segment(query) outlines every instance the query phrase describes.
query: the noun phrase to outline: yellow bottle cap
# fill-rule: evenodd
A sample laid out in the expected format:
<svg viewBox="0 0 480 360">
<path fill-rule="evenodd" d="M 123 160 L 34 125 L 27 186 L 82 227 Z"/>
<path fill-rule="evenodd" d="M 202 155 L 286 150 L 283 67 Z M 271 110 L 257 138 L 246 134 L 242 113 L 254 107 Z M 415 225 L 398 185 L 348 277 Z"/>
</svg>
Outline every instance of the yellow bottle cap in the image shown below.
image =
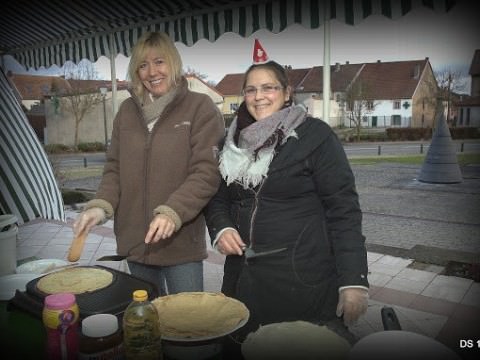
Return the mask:
<svg viewBox="0 0 480 360">
<path fill-rule="evenodd" d="M 148 298 L 148 294 L 146 290 L 135 290 L 133 293 L 133 300 L 136 301 L 146 301 Z"/>
</svg>

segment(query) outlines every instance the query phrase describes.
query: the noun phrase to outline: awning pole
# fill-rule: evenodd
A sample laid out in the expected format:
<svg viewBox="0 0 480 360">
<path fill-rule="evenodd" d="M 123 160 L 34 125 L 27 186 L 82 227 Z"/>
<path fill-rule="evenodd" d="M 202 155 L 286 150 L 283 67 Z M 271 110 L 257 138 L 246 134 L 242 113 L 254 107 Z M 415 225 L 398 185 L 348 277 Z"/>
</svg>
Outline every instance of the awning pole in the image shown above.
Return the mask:
<svg viewBox="0 0 480 360">
<path fill-rule="evenodd" d="M 115 117 L 117 110 L 118 107 L 117 102 L 117 91 L 116 70 L 115 64 L 116 54 L 116 49 L 114 45 L 114 38 L 113 33 L 109 33 L 110 41 L 110 58 L 111 72 L 112 94 L 112 111 L 113 117 Z"/>
<path fill-rule="evenodd" d="M 329 124 L 330 97 L 330 1 L 324 1 L 324 45 L 323 68 L 323 120 Z"/>
</svg>

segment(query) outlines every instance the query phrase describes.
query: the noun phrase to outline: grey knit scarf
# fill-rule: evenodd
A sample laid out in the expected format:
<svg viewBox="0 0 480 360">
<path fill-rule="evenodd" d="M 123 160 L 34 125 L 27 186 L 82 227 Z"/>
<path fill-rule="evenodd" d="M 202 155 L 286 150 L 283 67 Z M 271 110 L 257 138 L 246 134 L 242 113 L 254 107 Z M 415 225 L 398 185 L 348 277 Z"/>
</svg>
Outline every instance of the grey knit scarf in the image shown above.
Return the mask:
<svg viewBox="0 0 480 360">
<path fill-rule="evenodd" d="M 144 96 L 142 103 L 142 107 L 146 123 L 150 132 L 153 127 L 158 120 L 161 115 L 166 107 L 174 98 L 177 93 L 177 87 L 172 88 L 172 89 L 162 96 L 157 98 L 153 98 L 146 90 Z"/>
<path fill-rule="evenodd" d="M 285 143 L 289 137 L 296 136 L 295 129 L 306 119 L 306 113 L 302 107 L 298 106 L 290 106 L 279 111 L 266 118 L 255 122 L 241 131 L 238 142 L 238 147 L 234 141 L 234 136 L 237 126 L 237 118 L 234 119 L 228 131 L 224 147 L 220 155 L 220 163 L 219 168 L 223 178 L 228 185 L 235 181 L 239 183 L 245 188 L 255 188 L 266 177 L 271 162 L 275 154 L 276 145 Z M 279 132 L 284 135 L 280 137 L 271 137 L 275 132 Z"/>
</svg>

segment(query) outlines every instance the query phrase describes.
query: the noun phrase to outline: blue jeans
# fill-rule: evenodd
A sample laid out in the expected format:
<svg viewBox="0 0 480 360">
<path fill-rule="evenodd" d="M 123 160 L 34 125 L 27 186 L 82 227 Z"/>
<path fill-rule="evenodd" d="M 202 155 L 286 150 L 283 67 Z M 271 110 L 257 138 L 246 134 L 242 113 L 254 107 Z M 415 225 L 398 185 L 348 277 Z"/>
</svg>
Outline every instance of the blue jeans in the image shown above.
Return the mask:
<svg viewBox="0 0 480 360">
<path fill-rule="evenodd" d="M 203 291 L 203 262 L 201 261 L 169 266 L 164 266 L 146 265 L 129 261 L 127 262 L 132 275 L 143 279 L 156 285 L 160 296 L 170 294 L 174 294 L 182 292 L 194 292 Z"/>
</svg>

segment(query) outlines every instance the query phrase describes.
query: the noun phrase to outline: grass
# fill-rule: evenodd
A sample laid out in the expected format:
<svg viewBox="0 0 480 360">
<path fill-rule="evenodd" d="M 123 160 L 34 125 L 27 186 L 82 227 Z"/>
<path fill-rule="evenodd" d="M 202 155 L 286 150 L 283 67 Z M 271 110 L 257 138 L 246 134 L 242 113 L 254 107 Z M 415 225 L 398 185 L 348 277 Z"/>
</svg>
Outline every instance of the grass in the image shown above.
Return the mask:
<svg viewBox="0 0 480 360">
<path fill-rule="evenodd" d="M 86 168 L 82 167 L 74 167 L 66 169 L 59 170 L 63 179 L 68 180 L 74 180 L 86 178 L 91 177 L 102 176 L 103 166 L 91 166 Z"/>
<path fill-rule="evenodd" d="M 359 165 L 371 165 L 381 163 L 395 163 L 415 165 L 422 165 L 426 155 L 414 155 L 396 156 L 382 155 L 380 156 L 359 157 L 349 158 L 350 164 Z M 82 167 L 74 167 L 60 170 L 60 174 L 64 180 L 76 180 L 91 177 L 102 176 L 103 166 L 90 166 L 86 168 Z M 460 166 L 463 166 L 473 164 L 480 164 L 480 154 L 461 153 L 457 155 L 457 158 Z"/>
<path fill-rule="evenodd" d="M 422 165 L 425 159 L 425 155 L 415 155 L 395 156 L 391 156 L 384 155 L 380 156 L 360 157 L 350 158 L 349 159 L 350 164 L 359 165 L 369 165 L 381 163 L 397 163 L 415 165 Z M 475 164 L 480 164 L 480 154 L 467 154 L 463 153 L 461 154 L 457 154 L 457 158 L 460 166 Z"/>
</svg>

